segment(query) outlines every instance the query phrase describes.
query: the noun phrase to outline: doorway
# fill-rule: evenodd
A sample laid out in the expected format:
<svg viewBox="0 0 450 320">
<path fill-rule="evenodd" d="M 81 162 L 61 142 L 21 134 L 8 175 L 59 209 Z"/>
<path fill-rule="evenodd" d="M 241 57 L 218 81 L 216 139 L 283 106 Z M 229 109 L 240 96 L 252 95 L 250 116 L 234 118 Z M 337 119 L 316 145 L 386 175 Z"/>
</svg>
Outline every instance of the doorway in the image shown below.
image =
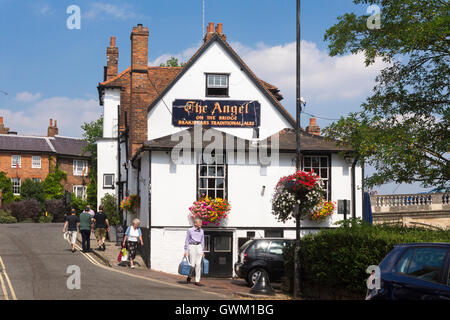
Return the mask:
<svg viewBox="0 0 450 320">
<path fill-rule="evenodd" d="M 204 249 L 205 257 L 209 262 L 209 273 L 206 277 L 214 277 L 231 278 L 233 270 L 232 259 L 233 232 L 215 231 L 204 231 L 205 239 L 205 247 Z"/>
</svg>

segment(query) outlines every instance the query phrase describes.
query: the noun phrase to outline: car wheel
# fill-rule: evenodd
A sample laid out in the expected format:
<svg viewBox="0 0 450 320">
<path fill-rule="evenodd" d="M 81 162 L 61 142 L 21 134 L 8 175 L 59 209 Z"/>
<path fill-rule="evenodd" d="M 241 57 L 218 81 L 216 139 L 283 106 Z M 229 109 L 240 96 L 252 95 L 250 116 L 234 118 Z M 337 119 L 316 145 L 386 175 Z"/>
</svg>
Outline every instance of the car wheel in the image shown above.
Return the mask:
<svg viewBox="0 0 450 320">
<path fill-rule="evenodd" d="M 263 269 L 259 268 L 255 268 L 249 272 L 247 279 L 247 283 L 249 286 L 253 286 L 256 282 L 259 277 L 263 275 L 266 276 L 266 280 L 268 278 L 267 276 L 267 272 Z"/>
</svg>

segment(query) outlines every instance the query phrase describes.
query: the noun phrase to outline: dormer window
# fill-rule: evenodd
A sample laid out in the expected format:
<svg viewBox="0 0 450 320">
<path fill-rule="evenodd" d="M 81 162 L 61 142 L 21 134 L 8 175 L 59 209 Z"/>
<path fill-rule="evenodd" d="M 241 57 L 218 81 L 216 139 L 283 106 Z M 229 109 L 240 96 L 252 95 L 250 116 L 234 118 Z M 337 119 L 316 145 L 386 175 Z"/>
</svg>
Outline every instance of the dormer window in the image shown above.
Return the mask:
<svg viewBox="0 0 450 320">
<path fill-rule="evenodd" d="M 229 75 L 227 74 L 206 74 L 206 96 L 216 96 L 214 97 L 221 96 L 228 97 L 229 93 Z"/>
</svg>

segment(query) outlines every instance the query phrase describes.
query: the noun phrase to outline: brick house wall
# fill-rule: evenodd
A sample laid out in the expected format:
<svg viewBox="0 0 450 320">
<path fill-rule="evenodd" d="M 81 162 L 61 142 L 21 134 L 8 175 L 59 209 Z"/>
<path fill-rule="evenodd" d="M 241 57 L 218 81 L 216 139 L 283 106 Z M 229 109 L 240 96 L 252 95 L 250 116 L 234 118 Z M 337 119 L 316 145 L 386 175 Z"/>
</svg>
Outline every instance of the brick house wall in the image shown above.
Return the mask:
<svg viewBox="0 0 450 320">
<path fill-rule="evenodd" d="M 22 182 L 27 178 L 40 178 L 42 182 L 47 175 L 49 171 L 49 154 L 30 153 L 26 153 L 16 152 L 11 153 L 1 152 L 0 155 L 0 171 L 5 172 L 7 176 L 11 178 L 16 177 L 20 177 Z M 12 159 L 11 161 L 12 155 L 21 155 L 21 168 L 16 169 L 11 167 Z M 32 168 L 32 156 L 41 156 L 41 168 Z"/>
<path fill-rule="evenodd" d="M 67 181 L 62 182 L 65 190 L 67 190 L 71 192 L 73 192 L 73 186 L 78 185 L 86 185 L 86 187 L 89 183 L 89 179 L 87 177 L 87 172 L 85 177 L 74 175 L 73 165 L 73 161 L 76 160 L 85 160 L 89 162 L 90 161 L 85 158 L 80 158 L 62 157 L 58 157 L 57 161 L 59 169 L 67 173 Z"/>
</svg>

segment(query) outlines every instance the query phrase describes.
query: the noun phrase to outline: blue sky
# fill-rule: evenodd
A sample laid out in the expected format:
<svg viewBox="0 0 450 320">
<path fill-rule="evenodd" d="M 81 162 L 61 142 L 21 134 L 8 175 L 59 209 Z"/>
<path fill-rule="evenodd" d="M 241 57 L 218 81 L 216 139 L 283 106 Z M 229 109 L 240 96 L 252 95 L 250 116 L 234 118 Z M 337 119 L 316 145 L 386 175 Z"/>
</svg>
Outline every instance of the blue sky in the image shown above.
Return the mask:
<svg viewBox="0 0 450 320">
<path fill-rule="evenodd" d="M 202 30 L 202 0 L 95 1 L 0 0 L 0 90 L 8 92 L 7 96 L 0 93 L 0 116 L 4 116 L 6 125 L 19 133 L 45 134 L 49 118 L 57 118 L 61 135 L 81 136 L 80 124 L 97 118 L 101 111 L 98 105 L 97 84 L 102 81 L 106 50 L 111 35 L 116 36 L 119 49 L 119 71 L 129 66 L 130 56 L 130 42 L 129 37 L 132 27 L 139 23 L 150 28 L 149 59 L 152 64 L 158 64 L 173 55 L 185 62 L 201 44 Z M 324 31 L 336 22 L 339 15 L 348 12 L 365 13 L 366 7 L 354 5 L 351 0 L 302 0 L 302 94 L 307 102 L 306 112 L 326 118 L 334 119 L 353 111 L 359 110 L 361 102 L 369 95 L 376 75 L 383 66 L 380 62 L 370 68 L 364 68 L 361 56 L 347 56 L 332 58 L 327 55 L 327 45 L 323 40 Z M 206 22 L 221 22 L 230 43 L 259 77 L 279 87 L 285 98 L 282 102 L 294 115 L 295 79 L 295 0 L 206 0 Z M 81 30 L 70 30 L 66 27 L 67 7 L 74 4 L 81 8 Z M 396 192 L 412 192 L 420 190 L 417 186 L 400 186 Z M 379 191 L 390 193 L 396 185 L 383 186 Z M 318 119 L 318 123 L 322 128 L 331 122 L 324 119 Z M 307 127 L 309 115 L 303 114 L 302 125 Z"/>
</svg>

